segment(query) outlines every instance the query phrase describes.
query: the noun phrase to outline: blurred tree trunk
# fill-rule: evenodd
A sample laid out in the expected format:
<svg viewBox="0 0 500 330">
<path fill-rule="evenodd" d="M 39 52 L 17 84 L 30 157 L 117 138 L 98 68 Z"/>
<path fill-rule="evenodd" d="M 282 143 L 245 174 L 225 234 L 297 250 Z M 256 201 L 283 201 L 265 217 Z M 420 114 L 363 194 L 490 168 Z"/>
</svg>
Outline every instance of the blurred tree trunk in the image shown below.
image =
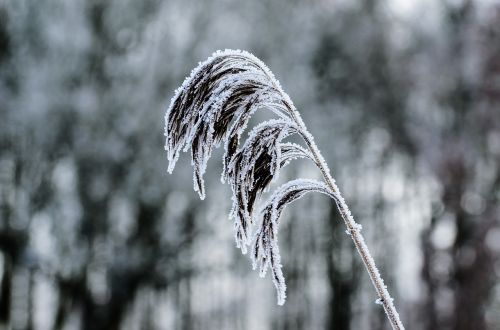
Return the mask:
<svg viewBox="0 0 500 330">
<path fill-rule="evenodd" d="M 425 305 L 426 329 L 480 330 L 487 329 L 485 314 L 488 303 L 495 281 L 494 264 L 496 257 L 487 246 L 485 238 L 490 229 L 499 225 L 498 211 L 495 205 L 495 195 L 498 191 L 500 161 L 489 156 L 487 152 L 488 133 L 499 129 L 499 117 L 495 117 L 495 102 L 486 101 L 481 79 L 477 82 L 471 81 L 464 71 L 471 47 L 470 35 L 479 33 L 474 3 L 470 1 L 466 1 L 461 4 L 447 7 L 449 38 L 448 49 L 451 61 L 450 66 L 454 78 L 443 98 L 445 105 L 453 114 L 449 127 L 441 132 L 439 144 L 443 152 L 437 160 L 434 174 L 440 179 L 442 186 L 441 204 L 444 210 L 435 217 L 424 231 L 422 237 L 422 246 L 424 251 L 423 270 L 422 275 L 427 287 L 427 297 Z M 445 214 L 451 220 L 456 232 L 451 247 L 437 250 L 431 238 Z M 492 177 L 493 182 L 484 182 L 483 175 L 478 169 L 478 161 L 496 163 L 496 177 Z M 443 299 L 443 290 L 453 292 L 451 306 L 447 306 L 449 310 L 443 310 L 443 306 L 438 306 L 435 302 Z M 481 206 L 470 206 L 471 198 L 475 198 L 472 202 L 488 205 L 484 210 Z M 445 261 L 447 257 L 450 261 L 450 266 L 436 264 L 437 260 Z M 484 59 L 488 57 L 478 49 L 474 50 Z M 491 42 L 498 42 L 498 37 L 490 35 Z M 448 274 L 443 274 L 442 267 L 447 269 Z M 479 65 L 479 75 L 483 69 Z"/>
<path fill-rule="evenodd" d="M 9 256 L 5 254 L 3 256 L 3 271 L 1 284 L 0 301 L 0 325 L 7 328 L 10 323 L 11 302 L 12 288 L 12 264 Z"/>
<path fill-rule="evenodd" d="M 325 248 L 325 258 L 327 266 L 327 277 L 330 291 L 327 316 L 325 329 L 347 330 L 351 329 L 352 309 L 354 302 L 354 294 L 359 283 L 358 270 L 353 259 L 353 253 L 357 253 L 348 241 L 349 245 L 345 245 L 346 237 L 344 224 L 335 205 L 332 205 L 325 223 L 325 232 L 332 236 L 327 241 Z M 352 269 L 346 269 L 341 265 L 351 265 Z"/>
<path fill-rule="evenodd" d="M 280 307 L 278 312 L 273 317 L 271 329 L 288 330 L 296 330 L 309 329 L 311 325 L 308 311 L 310 304 L 306 291 L 308 276 L 308 267 L 310 267 L 310 255 L 314 249 L 313 244 L 310 240 L 309 230 L 317 224 L 310 224 L 304 225 L 303 221 L 310 221 L 300 216 L 300 211 L 297 212 L 286 219 L 287 225 L 283 226 L 280 242 L 283 250 L 288 251 L 286 265 L 284 266 L 286 274 L 287 298 L 285 305 Z M 319 219 L 312 219 L 313 222 Z"/>
<path fill-rule="evenodd" d="M 423 259 L 421 273 L 422 279 L 425 284 L 426 289 L 424 301 L 420 310 L 421 319 L 423 320 L 424 328 L 429 330 L 434 329 L 439 329 L 438 314 L 436 303 L 436 297 L 438 284 L 433 271 L 431 261 L 436 251 L 431 240 L 431 235 L 434 230 L 437 221 L 436 214 L 437 210 L 433 210 L 433 214 L 430 220 L 430 225 L 423 229 L 420 237 Z"/>
</svg>

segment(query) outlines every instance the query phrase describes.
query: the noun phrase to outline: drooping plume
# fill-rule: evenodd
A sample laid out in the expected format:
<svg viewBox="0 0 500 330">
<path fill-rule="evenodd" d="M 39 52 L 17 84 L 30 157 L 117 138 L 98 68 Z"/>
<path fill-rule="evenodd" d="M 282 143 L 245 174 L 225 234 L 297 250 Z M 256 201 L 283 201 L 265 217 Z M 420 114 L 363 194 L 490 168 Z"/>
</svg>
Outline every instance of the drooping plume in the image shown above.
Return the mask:
<svg viewBox="0 0 500 330">
<path fill-rule="evenodd" d="M 248 52 L 227 50 L 216 52 L 207 60 L 194 69 L 179 89 L 177 89 L 165 116 L 165 130 L 166 142 L 165 147 L 167 151 L 169 163 L 168 170 L 172 172 L 181 150 L 187 151 L 191 147 L 192 161 L 194 168 L 194 188 L 203 200 L 205 196 L 203 176 L 206 169 L 206 165 L 214 146 L 218 146 L 222 140 L 226 139 L 226 151 L 230 156 L 234 153 L 239 142 L 239 137 L 246 127 L 251 115 L 259 108 L 267 108 L 281 116 L 286 117 L 288 112 L 293 110 L 293 105 L 272 74 L 262 62 Z"/>
<path fill-rule="evenodd" d="M 226 166 L 224 176 L 230 185 L 233 193 L 233 205 L 230 216 L 235 219 L 235 224 L 237 245 L 246 253 L 246 243 L 249 242 L 248 230 L 253 221 L 252 216 L 256 200 L 269 185 L 273 179 L 277 178 L 281 167 L 287 164 L 291 157 L 309 157 L 306 151 L 296 145 L 293 153 L 289 144 L 282 146 L 281 141 L 292 134 L 299 133 L 298 127 L 289 120 L 279 119 L 265 122 L 255 127 L 251 132 L 243 147 L 232 155 L 226 154 Z"/>
<path fill-rule="evenodd" d="M 317 192 L 322 193 L 334 198 L 327 186 L 322 182 L 314 180 L 300 179 L 290 181 L 277 189 L 263 208 L 261 212 L 263 216 L 252 243 L 252 251 L 251 256 L 254 270 L 259 266 L 260 276 L 264 277 L 269 267 L 271 269 L 273 282 L 277 290 L 278 305 L 284 304 L 286 296 L 286 287 L 284 277 L 281 268 L 281 259 L 278 244 L 278 233 L 279 219 L 284 208 L 292 202 L 302 197 L 309 192 Z"/>
<path fill-rule="evenodd" d="M 283 141 L 290 135 L 296 134 L 306 139 L 306 135 L 293 119 L 295 108 L 290 99 L 268 68 L 259 60 L 248 52 L 227 50 L 216 52 L 207 60 L 194 69 L 174 95 L 165 117 L 166 148 L 169 162 L 168 170 L 172 173 L 181 150 L 191 149 L 192 163 L 194 170 L 194 190 L 198 192 L 201 198 L 205 197 L 203 174 L 213 149 L 224 142 L 225 150 L 223 165 L 222 182 L 227 181 L 231 188 L 233 204 L 230 216 L 234 221 L 236 245 L 245 253 L 252 237 L 251 230 L 254 223 L 254 209 L 262 194 L 278 176 L 280 169 L 296 158 L 315 159 L 308 149 L 298 144 Z M 251 130 L 248 137 L 240 148 L 240 140 L 250 118 L 255 111 L 261 108 L 272 111 L 278 118 L 260 124 Z M 267 237 L 267 242 L 273 242 L 272 256 L 267 254 L 271 249 L 264 247 L 262 257 L 272 259 L 271 268 L 281 270 L 277 246 L 273 238 L 277 235 Z M 279 303 L 284 303 L 284 283 L 283 276 L 279 274 L 278 299 Z M 293 186 L 302 192 L 311 190 L 310 183 L 301 190 L 298 180 Z M 271 235 L 272 231 L 267 231 L 259 227 L 261 242 L 267 234 Z M 258 225 L 269 227 L 268 221 L 260 221 Z M 280 204 L 278 215 L 280 214 L 285 204 Z M 263 213 L 264 219 L 270 216 Z M 273 271 L 274 277 L 279 272 Z"/>
<path fill-rule="evenodd" d="M 166 149 L 169 162 L 168 171 L 172 173 L 181 150 L 191 149 L 192 164 L 194 168 L 194 189 L 203 200 L 205 193 L 203 176 L 213 149 L 224 142 L 225 150 L 223 161 L 222 182 L 227 181 L 232 189 L 233 206 L 229 216 L 234 220 L 236 245 L 246 254 L 247 246 L 252 243 L 252 258 L 254 269 L 259 265 L 261 277 L 271 268 L 272 278 L 277 290 L 278 304 L 283 305 L 286 295 L 286 287 L 281 264 L 277 238 L 279 219 L 285 206 L 311 191 L 322 193 L 334 199 L 351 237 L 361 257 L 393 328 L 399 330 L 404 329 L 390 296 L 360 232 L 360 226 L 354 220 L 320 152 L 293 104 L 271 72 L 259 59 L 244 51 L 225 50 L 216 52 L 204 62 L 199 64 L 184 81 L 181 87 L 177 89 L 165 116 Z M 291 181 L 279 187 L 262 209 L 256 231 L 251 242 L 255 206 L 259 201 L 262 194 L 279 175 L 280 169 L 296 158 L 307 158 L 313 161 L 323 176 L 324 182 L 301 179 Z M 253 113 L 261 107 L 271 111 L 279 118 L 256 125 L 240 149 L 240 139 Z M 292 134 L 297 134 L 305 142 L 305 146 L 283 141 Z"/>
</svg>

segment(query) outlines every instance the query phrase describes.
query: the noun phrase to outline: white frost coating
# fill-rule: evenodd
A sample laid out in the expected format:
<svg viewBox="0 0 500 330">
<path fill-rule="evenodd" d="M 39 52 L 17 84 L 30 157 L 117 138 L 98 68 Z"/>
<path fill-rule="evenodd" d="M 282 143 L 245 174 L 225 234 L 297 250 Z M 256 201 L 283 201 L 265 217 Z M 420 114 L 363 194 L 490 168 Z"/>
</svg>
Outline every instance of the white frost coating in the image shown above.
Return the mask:
<svg viewBox="0 0 500 330">
<path fill-rule="evenodd" d="M 355 231 L 359 233 L 362 229 L 362 225 L 358 223 L 354 223 L 352 227 L 345 230 L 345 233 L 350 236 L 351 236 L 354 231 Z"/>
<path fill-rule="evenodd" d="M 383 305 L 384 303 L 382 299 L 380 298 L 379 298 L 375 300 L 375 304 L 379 305 Z M 395 300 L 392 298 L 390 298 L 390 301 L 392 302 Z"/>
<path fill-rule="evenodd" d="M 278 304 L 283 304 L 286 296 L 286 289 L 277 241 L 279 218 L 285 206 L 311 190 L 326 194 L 334 199 L 347 227 L 346 231 L 352 239 L 361 257 L 379 297 L 378 302 L 382 304 L 393 329 L 404 330 L 392 300 L 361 234 L 361 226 L 355 222 L 334 180 L 326 163 L 301 117 L 289 97 L 266 65 L 250 53 L 238 50 L 218 51 L 196 67 L 177 90 L 165 115 L 165 148 L 169 162 L 168 171 L 172 173 L 181 151 L 191 149 L 193 168 L 194 190 L 198 192 L 201 199 L 205 197 L 203 176 L 213 148 L 224 142 L 224 168 L 221 179 L 227 179 L 233 191 L 233 206 L 230 214 L 235 220 L 236 244 L 245 254 L 251 230 L 253 207 L 261 192 L 267 190 L 271 181 L 277 177 L 280 169 L 296 158 L 311 158 L 323 175 L 325 182 L 306 180 L 294 180 L 280 187 L 262 210 L 262 220 L 253 239 L 252 258 L 254 269 L 260 262 L 260 275 L 264 276 L 269 266 L 272 270 L 274 283 L 277 289 Z M 264 123 L 253 129 L 243 148 L 238 149 L 240 137 L 246 128 L 251 115 L 259 108 L 267 108 L 281 119 Z M 292 143 L 282 143 L 283 138 L 297 132 L 303 139 L 308 149 Z"/>
<path fill-rule="evenodd" d="M 253 269 L 256 269 L 259 265 L 259 273 L 261 277 L 264 277 L 269 267 L 272 272 L 272 279 L 277 291 L 277 299 L 279 305 L 283 305 L 286 298 L 286 285 L 282 270 L 281 259 L 278 243 L 278 233 L 279 219 L 284 208 L 290 203 L 302 197 L 307 193 L 312 191 L 322 193 L 332 197 L 334 196 L 325 183 L 319 181 L 307 179 L 297 179 L 284 184 L 277 189 L 263 208 L 261 212 L 263 214 L 262 219 L 252 241 L 252 254 L 251 254 Z"/>
<path fill-rule="evenodd" d="M 295 143 L 279 143 L 279 147 L 282 153 L 280 160 L 281 163 L 280 166 L 282 168 L 288 164 L 292 160 L 300 158 L 306 158 L 314 161 L 313 155 L 306 149 L 299 145 Z"/>
<path fill-rule="evenodd" d="M 234 96 L 243 88 L 253 88 L 253 93 L 239 94 L 241 99 L 241 107 L 237 109 L 231 108 L 236 119 L 228 137 L 240 135 L 246 127 L 250 115 L 259 108 L 266 107 L 284 119 L 289 109 L 282 104 L 289 99 L 281 88 L 269 69 L 263 63 L 250 53 L 238 50 L 215 51 L 206 61 L 200 63 L 184 81 L 182 85 L 177 89 L 165 114 L 165 132 L 166 140 L 165 147 L 169 163 L 168 172 L 172 172 L 178 159 L 180 151 L 192 148 L 192 163 L 195 169 L 194 178 L 194 190 L 200 194 L 200 198 L 204 199 L 204 184 L 203 175 L 213 147 L 219 145 L 220 139 L 214 140 L 214 123 L 220 119 L 225 105 L 230 97 Z M 218 77 L 213 81 L 208 81 L 205 76 L 213 76 Z M 193 148 L 193 142 L 199 143 L 198 148 Z M 184 115 L 179 117 L 178 111 L 183 111 Z M 245 101 L 249 106 L 245 107 Z M 196 94 L 198 88 L 200 93 Z M 223 138 L 228 136 L 223 134 Z"/>
<path fill-rule="evenodd" d="M 246 253 L 245 245 L 250 244 L 249 236 L 249 230 L 250 226 L 253 222 L 252 213 L 255 201 L 255 196 L 260 194 L 266 187 L 270 181 L 262 181 L 267 175 L 273 180 L 278 177 L 281 166 L 281 154 L 280 141 L 292 134 L 297 132 L 297 128 L 294 123 L 287 119 L 274 119 L 262 123 L 258 125 L 250 132 L 248 137 L 242 148 L 235 153 L 227 166 L 225 175 L 232 190 L 233 194 L 232 200 L 233 204 L 230 214 L 230 218 L 235 220 L 236 238 L 236 245 L 241 248 L 243 253 Z"/>
</svg>

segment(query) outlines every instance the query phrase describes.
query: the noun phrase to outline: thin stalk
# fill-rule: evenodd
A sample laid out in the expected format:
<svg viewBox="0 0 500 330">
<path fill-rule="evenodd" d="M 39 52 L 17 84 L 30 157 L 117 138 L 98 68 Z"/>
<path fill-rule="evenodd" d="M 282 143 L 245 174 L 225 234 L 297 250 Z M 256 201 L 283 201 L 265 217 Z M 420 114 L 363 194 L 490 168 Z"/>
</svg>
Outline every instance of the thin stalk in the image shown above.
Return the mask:
<svg viewBox="0 0 500 330">
<path fill-rule="evenodd" d="M 285 101 L 286 106 L 290 111 L 291 116 L 301 130 L 303 138 L 314 158 L 314 160 L 321 172 L 327 185 L 334 195 L 337 207 L 347 228 L 347 231 L 351 237 L 358 252 L 369 275 L 372 283 L 377 293 L 378 297 L 377 303 L 382 304 L 385 312 L 391 325 L 394 330 L 403 330 L 405 329 L 401 321 L 392 299 L 382 278 L 361 233 L 361 225 L 356 223 L 334 179 L 331 174 L 327 164 L 316 144 L 313 137 L 307 128 L 299 113 L 293 105 L 288 103 L 289 98 L 280 87 L 275 85 L 276 90 L 280 91 Z"/>
<path fill-rule="evenodd" d="M 337 186 L 335 180 L 332 176 L 320 151 L 314 141 L 312 136 L 307 129 L 298 111 L 294 110 L 291 113 L 293 119 L 304 132 L 304 139 L 310 150 L 318 167 L 321 171 L 327 185 L 331 190 L 336 198 L 336 204 L 344 222 L 358 252 L 361 257 L 379 298 L 378 300 L 382 305 L 393 329 L 398 330 L 404 330 L 404 327 L 400 319 L 391 297 L 377 268 L 368 248 L 360 231 L 361 226 L 355 222 L 348 207 Z"/>
</svg>

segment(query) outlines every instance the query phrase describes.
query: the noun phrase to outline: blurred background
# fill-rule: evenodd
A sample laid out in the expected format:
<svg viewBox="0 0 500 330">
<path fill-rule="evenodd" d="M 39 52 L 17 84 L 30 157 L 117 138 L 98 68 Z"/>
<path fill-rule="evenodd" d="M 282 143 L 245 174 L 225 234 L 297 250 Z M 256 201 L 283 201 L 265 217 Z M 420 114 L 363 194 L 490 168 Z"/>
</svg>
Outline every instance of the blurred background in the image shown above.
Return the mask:
<svg viewBox="0 0 500 330">
<path fill-rule="evenodd" d="M 383 0 L 233 1 L 85 0 L 0 0 L 0 329 L 390 329 L 380 306 L 375 304 L 376 295 L 333 204 L 325 197 L 309 195 L 285 210 L 280 231 L 280 244 L 289 297 L 284 307 L 277 306 L 271 278 L 260 279 L 247 258 L 235 248 L 232 225 L 228 218 L 231 190 L 220 184 L 221 150 L 209 162 L 206 200 L 201 203 L 193 189 L 189 155 L 183 155 L 173 175 L 166 175 L 167 162 L 163 147 L 163 116 L 174 91 L 191 69 L 219 48 L 247 49 L 266 62 L 294 101 L 323 152 L 356 219 L 363 225 L 365 237 L 388 285 L 407 329 L 500 329 L 500 1 L 490 0 Z M 282 172 L 282 180 L 299 177 L 320 178 L 308 162 L 298 161 Z"/>
</svg>

